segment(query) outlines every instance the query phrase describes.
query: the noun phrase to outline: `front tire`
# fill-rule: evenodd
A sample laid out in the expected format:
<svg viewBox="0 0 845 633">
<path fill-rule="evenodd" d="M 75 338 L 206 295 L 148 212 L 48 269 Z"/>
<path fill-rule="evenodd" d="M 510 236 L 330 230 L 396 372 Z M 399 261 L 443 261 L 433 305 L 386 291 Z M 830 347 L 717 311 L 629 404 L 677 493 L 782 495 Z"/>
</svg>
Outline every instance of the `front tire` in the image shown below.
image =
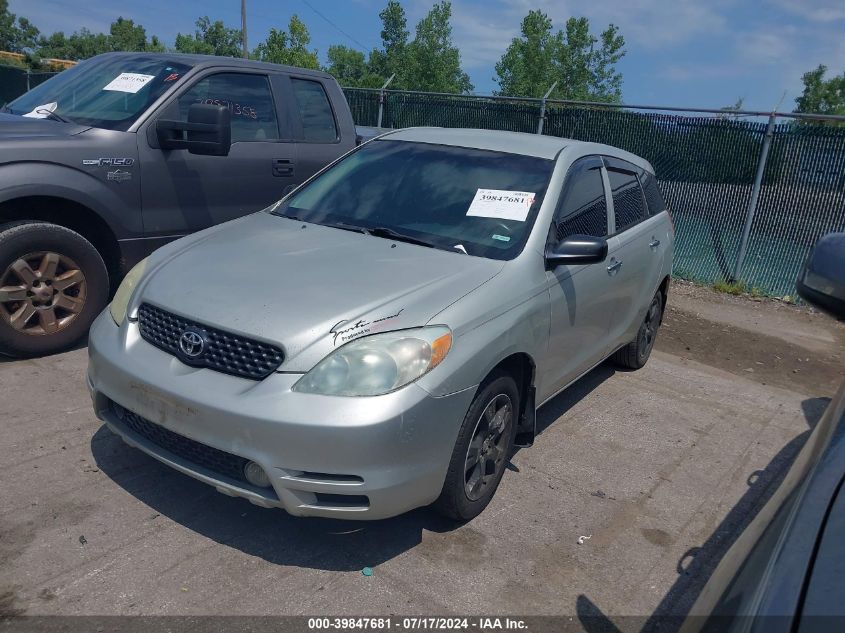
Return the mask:
<svg viewBox="0 0 845 633">
<path fill-rule="evenodd" d="M 93 245 L 76 232 L 61 226 L 42 222 L 18 222 L 0 225 L 0 353 L 20 357 L 36 356 L 58 352 L 72 345 L 85 335 L 93 321 L 108 301 L 109 279 L 103 259 Z"/>
<path fill-rule="evenodd" d="M 663 309 L 663 297 L 662 292 L 658 291 L 653 298 L 646 313 L 645 317 L 638 331 L 636 339 L 617 351 L 612 358 L 613 362 L 622 367 L 635 370 L 643 367 L 648 360 L 652 351 L 662 319 Z"/>
<path fill-rule="evenodd" d="M 442 491 L 434 506 L 439 513 L 454 520 L 467 521 L 477 516 L 486 508 L 496 491 L 512 452 L 520 408 L 519 392 L 515 381 L 511 376 L 501 373 L 492 376 L 481 388 L 471 404 L 460 429 Z"/>
</svg>

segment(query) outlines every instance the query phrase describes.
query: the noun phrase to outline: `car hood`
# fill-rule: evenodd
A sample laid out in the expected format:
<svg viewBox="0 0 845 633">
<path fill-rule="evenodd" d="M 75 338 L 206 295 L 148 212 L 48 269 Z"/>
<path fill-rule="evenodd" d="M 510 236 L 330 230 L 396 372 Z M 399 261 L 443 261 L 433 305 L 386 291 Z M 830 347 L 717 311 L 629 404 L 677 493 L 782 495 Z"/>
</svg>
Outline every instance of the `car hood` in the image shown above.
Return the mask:
<svg viewBox="0 0 845 633">
<path fill-rule="evenodd" d="M 87 130 L 91 126 L 84 126 L 73 123 L 65 123 L 48 119 L 31 118 L 7 113 L 0 113 L 0 140 L 37 137 L 40 139 L 66 137 L 75 135 Z"/>
<path fill-rule="evenodd" d="M 260 212 L 212 230 L 202 237 L 187 237 L 182 248 L 178 241 L 166 250 L 171 253 L 161 264 L 153 260 L 151 270 L 141 285 L 134 305 L 146 302 L 203 324 L 283 346 L 286 355 L 280 370 L 305 373 L 332 350 L 357 337 L 382 331 L 425 325 L 435 315 L 500 272 L 504 263 L 302 222 Z"/>
</svg>

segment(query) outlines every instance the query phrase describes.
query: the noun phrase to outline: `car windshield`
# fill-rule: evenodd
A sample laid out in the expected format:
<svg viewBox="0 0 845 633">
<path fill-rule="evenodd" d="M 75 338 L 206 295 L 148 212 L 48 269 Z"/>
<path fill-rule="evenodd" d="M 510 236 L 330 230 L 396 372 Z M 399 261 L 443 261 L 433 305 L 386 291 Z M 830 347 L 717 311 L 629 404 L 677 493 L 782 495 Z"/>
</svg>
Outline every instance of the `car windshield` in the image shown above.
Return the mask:
<svg viewBox="0 0 845 633">
<path fill-rule="evenodd" d="M 372 141 L 351 154 L 292 195 L 274 210 L 274 214 L 353 230 L 357 228 L 379 236 L 428 245 L 436 248 L 496 259 L 511 259 L 521 252 L 533 225 L 554 165 L 553 161 L 534 157 L 477 149 L 384 139 Z"/>
<path fill-rule="evenodd" d="M 15 114 L 63 120 L 90 126 L 125 131 L 157 99 L 167 90 L 178 82 L 191 67 L 159 56 L 140 55 L 132 56 L 110 56 L 81 63 L 59 74 L 29 91 L 8 105 L 6 111 Z"/>
</svg>

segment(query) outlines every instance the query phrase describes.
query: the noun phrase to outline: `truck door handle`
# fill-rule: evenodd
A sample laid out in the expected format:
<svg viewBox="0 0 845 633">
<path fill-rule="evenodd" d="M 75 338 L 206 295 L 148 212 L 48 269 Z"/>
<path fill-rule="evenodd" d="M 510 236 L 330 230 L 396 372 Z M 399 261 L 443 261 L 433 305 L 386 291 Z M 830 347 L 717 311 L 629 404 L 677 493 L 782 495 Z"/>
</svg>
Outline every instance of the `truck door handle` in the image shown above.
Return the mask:
<svg viewBox="0 0 845 633">
<path fill-rule="evenodd" d="M 292 176 L 294 175 L 294 167 L 290 159 L 273 159 L 272 163 L 273 175 L 277 177 Z"/>
<path fill-rule="evenodd" d="M 660 245 L 660 240 L 656 239 L 653 238 L 649 245 L 650 248 L 655 248 Z"/>
<path fill-rule="evenodd" d="M 607 270 L 609 274 L 613 274 L 616 271 L 621 268 L 622 264 L 622 260 L 613 260 L 611 264 L 607 266 Z"/>
</svg>

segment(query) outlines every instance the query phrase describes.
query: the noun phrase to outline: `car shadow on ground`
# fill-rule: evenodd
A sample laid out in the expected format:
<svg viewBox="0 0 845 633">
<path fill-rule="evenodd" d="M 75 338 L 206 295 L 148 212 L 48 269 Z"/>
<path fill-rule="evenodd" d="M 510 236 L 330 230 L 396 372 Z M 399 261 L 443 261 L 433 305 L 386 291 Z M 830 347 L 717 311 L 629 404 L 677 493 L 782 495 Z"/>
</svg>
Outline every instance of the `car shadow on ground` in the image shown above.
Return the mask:
<svg viewBox="0 0 845 633">
<path fill-rule="evenodd" d="M 35 356 L 28 358 L 21 358 L 5 354 L 0 351 L 0 364 L 6 363 L 17 362 L 28 360 L 49 359 L 56 355 L 70 352 L 86 348 L 88 345 L 88 336 L 86 335 L 68 348 L 54 354 L 49 354 L 41 356 Z"/>
<path fill-rule="evenodd" d="M 219 543 L 275 564 L 335 571 L 353 571 L 378 565 L 418 545 L 425 530 L 444 534 L 462 525 L 443 518 L 428 508 L 421 508 L 391 519 L 368 522 L 293 517 L 280 510 L 259 508 L 244 500 L 222 495 L 211 487 L 178 472 L 126 444 L 102 425 L 91 439 L 91 450 L 99 469 L 122 488 L 152 509 L 147 522 L 165 517 Z M 583 377 L 539 410 L 537 428 L 539 434 L 615 372 L 607 363 Z"/>
<path fill-rule="evenodd" d="M 830 398 L 812 398 L 802 401 L 802 411 L 809 428 L 788 442 L 772 459 L 764 469 L 751 472 L 746 479 L 748 489 L 703 544 L 689 549 L 679 559 L 676 566 L 677 578 L 651 615 L 637 618 L 632 616 L 616 617 L 608 614 L 587 596 L 579 594 L 575 607 L 581 624 L 588 633 L 610 633 L 639 629 L 643 633 L 670 633 L 678 630 L 721 559 L 743 531 L 753 520 L 782 482 L 797 455 L 809 437 L 830 402 Z"/>
</svg>

